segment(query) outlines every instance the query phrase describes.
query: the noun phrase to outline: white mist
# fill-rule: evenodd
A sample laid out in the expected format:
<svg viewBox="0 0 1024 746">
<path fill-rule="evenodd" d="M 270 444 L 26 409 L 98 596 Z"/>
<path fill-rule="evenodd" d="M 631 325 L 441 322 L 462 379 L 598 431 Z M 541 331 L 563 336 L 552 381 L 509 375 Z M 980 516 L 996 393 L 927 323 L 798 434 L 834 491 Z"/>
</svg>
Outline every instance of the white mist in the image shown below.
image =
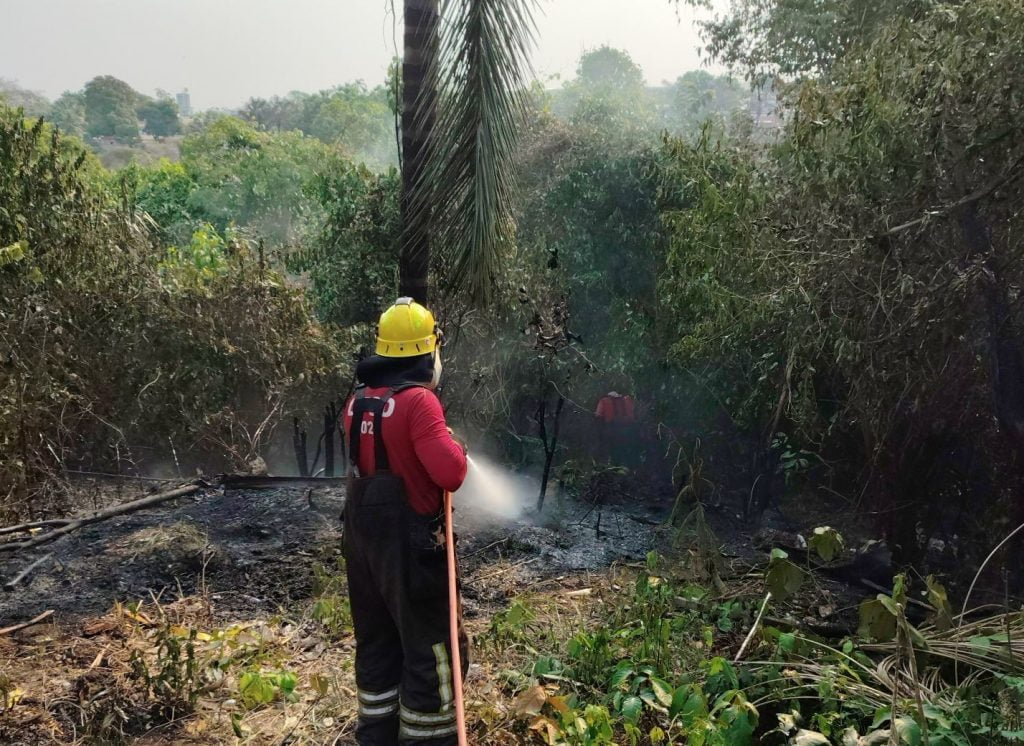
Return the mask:
<svg viewBox="0 0 1024 746">
<path fill-rule="evenodd" d="M 539 486 L 529 478 L 516 474 L 481 456 L 477 455 L 467 457 L 468 465 L 467 477 L 455 497 L 455 505 L 465 514 L 478 514 L 482 517 L 490 517 L 507 520 L 515 520 L 521 516 L 525 507 L 535 500 Z"/>
</svg>

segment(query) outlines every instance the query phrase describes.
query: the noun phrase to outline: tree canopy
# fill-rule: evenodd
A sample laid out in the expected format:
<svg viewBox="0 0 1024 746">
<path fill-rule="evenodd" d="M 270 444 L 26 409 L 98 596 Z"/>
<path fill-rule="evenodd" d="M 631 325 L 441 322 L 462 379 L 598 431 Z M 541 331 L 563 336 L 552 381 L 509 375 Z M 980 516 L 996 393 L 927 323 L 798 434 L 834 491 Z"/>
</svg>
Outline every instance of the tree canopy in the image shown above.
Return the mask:
<svg viewBox="0 0 1024 746">
<path fill-rule="evenodd" d="M 138 140 L 139 132 L 137 109 L 140 102 L 138 94 L 126 83 L 111 76 L 99 76 L 86 83 L 84 90 L 84 98 L 87 134 L 91 137 L 111 137 L 126 141 Z"/>
<path fill-rule="evenodd" d="M 181 133 L 181 124 L 177 104 L 171 98 L 161 98 L 156 100 L 146 100 L 140 103 L 137 110 L 138 115 L 145 123 L 144 129 L 146 133 L 158 137 L 165 137 Z"/>
<path fill-rule="evenodd" d="M 268 131 L 282 131 L 297 130 L 328 143 L 343 146 L 354 159 L 362 161 L 375 170 L 383 170 L 397 163 L 394 113 L 390 103 L 390 93 L 387 85 L 369 89 L 361 80 L 312 94 L 295 91 L 283 97 L 249 99 L 239 116 Z"/>
</svg>

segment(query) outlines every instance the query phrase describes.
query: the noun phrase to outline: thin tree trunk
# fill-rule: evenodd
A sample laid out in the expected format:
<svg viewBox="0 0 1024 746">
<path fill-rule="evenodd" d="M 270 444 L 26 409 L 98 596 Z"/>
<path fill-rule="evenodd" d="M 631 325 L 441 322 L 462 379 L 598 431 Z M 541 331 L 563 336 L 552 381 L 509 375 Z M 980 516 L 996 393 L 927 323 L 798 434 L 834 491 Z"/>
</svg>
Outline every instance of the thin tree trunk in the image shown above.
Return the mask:
<svg viewBox="0 0 1024 746">
<path fill-rule="evenodd" d="M 293 418 L 293 447 L 296 459 L 299 475 L 304 477 L 309 475 L 307 443 L 307 435 L 305 431 L 301 430 L 298 418 Z"/>
<path fill-rule="evenodd" d="M 334 448 L 334 435 L 337 428 L 337 413 L 333 401 L 329 406 L 325 408 L 324 431 L 325 477 L 334 477 L 335 466 L 334 457 L 335 453 Z"/>
<path fill-rule="evenodd" d="M 984 292 L 989 335 L 990 383 L 995 414 L 1002 430 L 1017 453 L 1019 459 L 1024 463 L 1024 350 L 1021 346 L 1012 312 L 1006 284 L 1001 277 L 1000 266 L 993 256 L 993 248 L 989 232 L 980 214 L 975 201 L 960 209 L 959 226 L 970 257 L 985 256 L 986 278 Z"/>
<path fill-rule="evenodd" d="M 430 222 L 429 199 L 423 198 L 421 190 L 428 187 L 421 180 L 428 156 L 428 146 L 435 120 L 437 95 L 434 68 L 438 50 L 438 0 L 404 0 L 404 46 L 401 126 L 402 130 L 402 188 L 401 209 L 403 226 L 399 263 L 400 295 L 411 297 L 422 303 L 427 303 L 430 260 Z"/>
<path fill-rule="evenodd" d="M 565 400 L 560 393 L 554 414 L 553 433 L 549 444 L 547 439 L 545 419 L 546 401 L 542 403 L 540 411 L 540 429 L 545 451 L 545 460 L 540 491 L 537 508 L 538 513 L 542 511 L 551 470 L 559 436 L 560 420 Z"/>
</svg>

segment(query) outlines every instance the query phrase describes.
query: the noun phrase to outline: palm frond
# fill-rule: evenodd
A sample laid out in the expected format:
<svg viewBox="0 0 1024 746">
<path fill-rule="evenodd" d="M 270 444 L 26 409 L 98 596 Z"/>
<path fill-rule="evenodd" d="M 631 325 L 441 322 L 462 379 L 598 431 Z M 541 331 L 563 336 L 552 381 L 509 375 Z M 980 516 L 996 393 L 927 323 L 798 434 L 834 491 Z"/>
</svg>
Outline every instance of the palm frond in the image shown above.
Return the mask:
<svg viewBox="0 0 1024 746">
<path fill-rule="evenodd" d="M 802 691 L 817 692 L 822 684 L 827 684 L 832 691 L 850 699 L 858 699 L 880 708 L 888 706 L 894 695 L 901 700 L 912 700 L 916 695 L 924 704 L 954 710 L 968 688 L 978 682 L 998 676 L 1019 676 L 1024 669 L 1024 612 L 1013 612 L 983 618 L 943 632 L 929 626 L 921 627 L 914 651 L 928 664 L 918 675 L 909 667 L 904 643 L 896 641 L 859 644 L 859 651 L 881 655 L 874 665 L 822 642 L 809 638 L 800 638 L 819 655 L 786 661 L 780 678 L 759 684 L 786 682 L 788 687 L 774 687 L 764 696 L 754 702 L 755 706 L 790 700 L 792 694 Z M 745 665 L 767 668 L 781 665 L 777 661 L 749 662 Z M 962 677 L 948 663 L 960 663 L 967 667 Z"/>
<path fill-rule="evenodd" d="M 512 239 L 511 210 L 515 176 L 512 166 L 519 130 L 528 102 L 529 56 L 535 32 L 533 16 L 536 0 L 445 0 L 442 6 L 442 24 L 435 73 L 438 95 L 438 108 L 429 143 L 429 162 L 423 174 L 422 188 L 416 189 L 415 209 L 431 211 L 432 242 L 445 284 L 452 290 L 464 290 L 477 302 L 486 303 L 500 270 L 503 256 Z"/>
</svg>

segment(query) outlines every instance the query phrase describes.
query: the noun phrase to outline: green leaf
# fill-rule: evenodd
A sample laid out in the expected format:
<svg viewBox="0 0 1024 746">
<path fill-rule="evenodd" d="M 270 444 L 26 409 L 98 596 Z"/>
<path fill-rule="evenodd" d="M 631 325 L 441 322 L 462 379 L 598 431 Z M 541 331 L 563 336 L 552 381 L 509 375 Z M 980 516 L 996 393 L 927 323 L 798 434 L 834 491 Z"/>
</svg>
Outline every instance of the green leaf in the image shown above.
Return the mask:
<svg viewBox="0 0 1024 746">
<path fill-rule="evenodd" d="M 622 662 L 613 672 L 609 684 L 609 688 L 614 689 L 620 688 L 634 674 L 634 670 L 628 662 Z"/>
<path fill-rule="evenodd" d="M 643 709 L 643 703 L 639 696 L 632 695 L 623 699 L 621 709 L 621 713 L 626 720 L 634 724 L 638 721 Z"/>
<path fill-rule="evenodd" d="M 910 746 L 920 746 L 922 737 L 921 727 L 909 716 L 901 716 L 894 721 L 894 726 L 901 743 Z"/>
<path fill-rule="evenodd" d="M 773 548 L 770 553 L 770 560 L 781 560 L 788 559 L 789 556 L 788 553 L 781 549 L 777 548 Z"/>
<path fill-rule="evenodd" d="M 894 639 L 896 635 L 896 617 L 893 612 L 886 604 L 882 602 L 881 598 L 869 599 L 862 602 L 859 608 L 859 620 L 858 634 L 861 638 L 887 641 Z"/>
<path fill-rule="evenodd" d="M 804 579 L 804 572 L 788 559 L 772 558 L 766 578 L 766 587 L 776 599 L 782 601 L 789 597 L 799 589 Z"/>
<path fill-rule="evenodd" d="M 935 579 L 934 575 L 929 575 L 926 580 L 928 596 L 928 602 L 937 610 L 931 621 L 939 632 L 947 631 L 953 627 L 952 610 L 945 587 Z"/>
<path fill-rule="evenodd" d="M 781 650 L 788 653 L 792 653 L 795 648 L 797 639 L 795 634 L 791 633 L 784 633 L 779 636 L 778 644 Z"/>
<path fill-rule="evenodd" d="M 681 712 L 690 694 L 690 687 L 685 685 L 675 688 L 669 710 L 669 715 L 673 718 Z"/>
<path fill-rule="evenodd" d="M 730 746 L 747 746 L 752 743 L 752 737 L 758 721 L 757 711 L 750 703 L 746 701 L 742 694 L 737 693 L 733 704 L 723 710 L 720 719 L 726 726 L 723 730 L 724 742 Z"/>
<path fill-rule="evenodd" d="M 824 527 L 816 527 L 808 543 L 810 548 L 814 550 L 824 562 L 830 562 L 842 551 L 844 544 L 842 536 L 833 528 L 826 526 Z"/>
<path fill-rule="evenodd" d="M 884 594 L 878 594 L 877 599 L 891 615 L 897 618 L 899 617 L 899 610 L 897 606 L 897 602 L 891 597 Z"/>
<path fill-rule="evenodd" d="M 23 261 L 28 254 L 28 242 L 23 240 L 4 247 L 0 247 L 0 268 Z"/>
<path fill-rule="evenodd" d="M 690 600 L 698 601 L 704 599 L 708 594 L 708 590 L 705 588 L 698 585 L 691 584 L 686 586 L 679 591 L 680 597 Z"/>
<path fill-rule="evenodd" d="M 690 728 L 697 721 L 709 717 L 707 701 L 702 692 L 697 687 L 681 687 L 674 693 L 670 717 L 680 717 L 685 727 Z"/>
<path fill-rule="evenodd" d="M 561 671 L 563 667 L 560 661 L 550 656 L 540 656 L 534 664 L 532 672 L 533 676 L 538 677 Z"/>
<path fill-rule="evenodd" d="M 261 673 L 254 671 L 249 671 L 242 675 L 239 682 L 239 691 L 244 703 L 249 707 L 254 707 L 268 704 L 274 700 L 277 690 L 271 681 Z"/>
<path fill-rule="evenodd" d="M 894 602 L 904 607 L 906 606 L 907 583 L 905 574 L 901 573 L 895 576 L 893 580 L 893 587 L 892 598 Z"/>
<path fill-rule="evenodd" d="M 673 701 L 673 693 L 670 686 L 666 682 L 659 678 L 651 677 L 650 681 L 652 686 L 655 697 L 660 704 L 666 707 L 671 706 Z"/>
<path fill-rule="evenodd" d="M 951 720 L 944 711 L 934 705 L 924 704 L 922 709 L 926 718 L 934 721 L 944 728 L 948 729 L 952 729 L 953 725 Z"/>
<path fill-rule="evenodd" d="M 286 695 L 291 695 L 294 691 L 297 685 L 297 678 L 294 673 L 288 672 L 282 672 L 277 677 L 275 682 L 282 692 Z"/>
</svg>

